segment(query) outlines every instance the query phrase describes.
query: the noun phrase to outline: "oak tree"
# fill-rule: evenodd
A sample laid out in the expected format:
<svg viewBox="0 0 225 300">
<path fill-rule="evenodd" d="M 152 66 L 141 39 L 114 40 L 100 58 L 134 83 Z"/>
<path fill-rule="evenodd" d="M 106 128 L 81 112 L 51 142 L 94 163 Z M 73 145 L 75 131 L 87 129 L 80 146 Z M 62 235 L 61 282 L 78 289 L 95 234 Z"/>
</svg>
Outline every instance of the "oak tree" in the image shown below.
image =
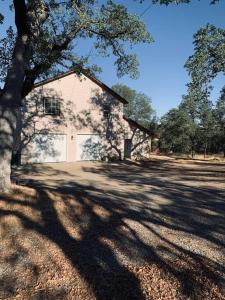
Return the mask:
<svg viewBox="0 0 225 300">
<path fill-rule="evenodd" d="M 0 56 L 1 60 L 0 69 L 0 74 L 3 85 L 0 96 L 0 190 L 7 189 L 10 185 L 10 163 L 18 110 L 21 106 L 22 100 L 32 89 L 37 80 L 58 72 L 59 66 L 66 70 L 73 68 L 79 73 L 85 67 L 90 71 L 93 66 L 88 65 L 88 57 L 76 54 L 76 41 L 83 39 L 89 39 L 93 42 L 93 46 L 100 56 L 114 55 L 119 77 L 127 72 L 132 76 L 137 75 L 138 62 L 135 54 L 127 52 L 127 46 L 143 42 L 151 42 L 151 35 L 147 32 L 144 24 L 137 15 L 129 13 L 125 6 L 110 1 L 106 1 L 100 5 L 95 0 L 70 0 L 66 1 L 50 0 L 15 0 L 12 2 L 15 15 L 15 21 L 16 33 L 13 32 L 12 27 L 8 29 L 7 34 L 0 42 Z M 0 22 L 4 21 L 3 15 L 1 15 Z"/>
</svg>

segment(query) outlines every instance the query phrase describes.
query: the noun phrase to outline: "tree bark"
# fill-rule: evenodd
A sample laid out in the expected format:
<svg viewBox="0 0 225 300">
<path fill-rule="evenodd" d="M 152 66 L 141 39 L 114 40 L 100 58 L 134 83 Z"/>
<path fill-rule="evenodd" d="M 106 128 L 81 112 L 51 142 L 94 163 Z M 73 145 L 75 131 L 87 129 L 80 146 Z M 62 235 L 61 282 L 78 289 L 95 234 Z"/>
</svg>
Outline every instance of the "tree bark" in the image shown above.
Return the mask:
<svg viewBox="0 0 225 300">
<path fill-rule="evenodd" d="M 17 119 L 17 111 L 21 104 L 22 100 L 21 93 L 23 85 L 25 73 L 26 68 L 30 57 L 30 53 L 28 45 L 28 35 L 24 34 L 25 35 L 18 35 L 16 41 L 12 57 L 11 63 L 8 69 L 4 88 L 0 96 L 0 190 L 3 191 L 10 189 L 11 160 L 13 147 L 13 141 L 16 127 Z"/>
<path fill-rule="evenodd" d="M 193 160 L 194 157 L 194 144 L 192 140 L 191 147 L 191 156 Z"/>
<path fill-rule="evenodd" d="M 44 0 L 29 3 L 29 12 L 25 0 L 13 0 L 15 12 L 15 23 L 17 30 L 17 36 L 12 56 L 11 62 L 8 68 L 4 87 L 0 95 L 0 191 L 8 190 L 10 186 L 11 160 L 14 142 L 14 137 L 16 128 L 18 111 L 22 103 L 22 95 L 25 76 L 27 70 L 29 66 L 29 62 L 32 54 L 32 45 L 38 38 L 40 34 L 40 27 L 48 17 L 48 12 L 46 8 Z"/>
<path fill-rule="evenodd" d="M 4 105 L 0 105 L 0 191 L 6 191 L 10 189 L 10 185 L 11 165 L 11 159 L 14 133 L 16 121 L 16 112 L 14 108 L 11 108 Z"/>
<path fill-rule="evenodd" d="M 205 143 L 204 148 L 204 160 L 206 158 L 207 152 L 207 143 Z"/>
</svg>

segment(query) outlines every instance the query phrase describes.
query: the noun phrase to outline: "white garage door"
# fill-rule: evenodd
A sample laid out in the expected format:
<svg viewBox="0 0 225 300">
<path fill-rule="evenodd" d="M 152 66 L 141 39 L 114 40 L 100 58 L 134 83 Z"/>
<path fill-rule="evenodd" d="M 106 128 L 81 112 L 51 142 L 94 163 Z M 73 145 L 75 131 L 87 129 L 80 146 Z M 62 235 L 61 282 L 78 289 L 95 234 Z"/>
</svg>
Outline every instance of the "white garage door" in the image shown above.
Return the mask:
<svg viewBox="0 0 225 300">
<path fill-rule="evenodd" d="M 105 148 L 103 144 L 103 141 L 101 136 L 96 134 L 79 134 L 78 136 L 77 134 L 76 147 L 76 156 L 78 161 L 83 160 L 100 160 L 104 157 L 105 153 Z"/>
<path fill-rule="evenodd" d="M 35 163 L 56 162 L 66 161 L 66 135 L 60 134 L 36 134 L 32 142 L 31 162 Z"/>
</svg>

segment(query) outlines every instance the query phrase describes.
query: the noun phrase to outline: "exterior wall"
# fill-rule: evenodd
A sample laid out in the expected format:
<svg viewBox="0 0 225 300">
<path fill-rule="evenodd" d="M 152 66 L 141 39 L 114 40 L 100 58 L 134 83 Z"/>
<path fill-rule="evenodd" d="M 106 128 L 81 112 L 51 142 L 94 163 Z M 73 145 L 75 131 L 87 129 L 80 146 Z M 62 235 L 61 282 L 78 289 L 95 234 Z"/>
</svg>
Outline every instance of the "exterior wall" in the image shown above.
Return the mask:
<svg viewBox="0 0 225 300">
<path fill-rule="evenodd" d="M 151 154 L 151 137 L 147 136 L 143 136 L 143 132 L 138 132 L 134 137 L 133 142 L 133 146 L 138 145 L 132 152 L 132 153 L 131 157 L 136 160 L 145 159 L 149 159 Z"/>
<path fill-rule="evenodd" d="M 131 158 L 136 160 L 145 159 L 149 159 L 151 154 L 151 142 L 152 138 L 148 134 L 134 126 L 129 123 L 130 122 L 125 121 L 124 127 L 126 132 L 125 137 L 127 139 L 131 139 L 132 141 Z"/>
<path fill-rule="evenodd" d="M 32 152 L 31 141 L 34 134 L 42 133 L 67 134 L 67 161 L 70 162 L 76 161 L 76 138 L 77 134 L 85 134 L 96 133 L 104 136 L 104 144 L 109 155 L 123 155 L 124 137 L 126 133 L 127 127 L 125 126 L 127 122 L 123 118 L 123 104 L 108 93 L 91 80 L 85 76 L 77 77 L 74 73 L 59 79 L 48 83 L 34 89 L 29 96 L 24 102 L 24 106 L 22 112 L 22 139 L 23 143 L 22 148 L 22 161 L 25 162 L 29 161 L 29 157 Z M 53 97 L 60 99 L 61 107 L 61 112 L 60 116 L 44 115 L 43 108 L 43 97 Z M 110 110 L 108 117 L 104 116 L 105 103 L 109 106 Z"/>
</svg>

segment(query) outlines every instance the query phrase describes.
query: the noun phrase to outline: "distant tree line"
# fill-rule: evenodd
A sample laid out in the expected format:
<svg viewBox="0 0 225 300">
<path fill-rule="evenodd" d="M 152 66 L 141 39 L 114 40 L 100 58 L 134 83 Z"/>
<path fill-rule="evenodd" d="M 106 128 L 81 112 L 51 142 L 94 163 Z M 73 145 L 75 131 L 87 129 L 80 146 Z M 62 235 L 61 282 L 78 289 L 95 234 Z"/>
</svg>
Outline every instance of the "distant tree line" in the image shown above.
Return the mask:
<svg viewBox="0 0 225 300">
<path fill-rule="evenodd" d="M 225 74 L 225 30 L 208 24 L 205 28 L 200 28 L 194 36 L 194 47 L 195 51 L 193 55 L 188 58 L 185 66 L 192 80 L 187 85 L 187 94 L 183 96 L 182 100 L 178 108 L 170 110 L 166 115 L 162 117 L 160 127 L 160 139 L 159 146 L 161 151 L 170 152 L 191 153 L 193 157 L 195 153 L 213 154 L 222 152 L 225 158 L 225 85 L 223 88 L 219 98 L 214 105 L 210 100 L 210 95 L 213 88 L 211 82 L 220 73 Z"/>
<path fill-rule="evenodd" d="M 165 152 L 182 153 L 191 154 L 193 158 L 195 153 L 213 154 L 223 152 L 225 158 L 225 87 L 224 87 L 219 98 L 213 107 L 212 102 L 204 98 L 197 101 L 190 95 L 184 96 L 181 103 L 178 108 L 170 110 L 167 114 L 162 117 L 159 129 L 160 133 L 160 137 L 159 146 L 161 151 Z"/>
</svg>

